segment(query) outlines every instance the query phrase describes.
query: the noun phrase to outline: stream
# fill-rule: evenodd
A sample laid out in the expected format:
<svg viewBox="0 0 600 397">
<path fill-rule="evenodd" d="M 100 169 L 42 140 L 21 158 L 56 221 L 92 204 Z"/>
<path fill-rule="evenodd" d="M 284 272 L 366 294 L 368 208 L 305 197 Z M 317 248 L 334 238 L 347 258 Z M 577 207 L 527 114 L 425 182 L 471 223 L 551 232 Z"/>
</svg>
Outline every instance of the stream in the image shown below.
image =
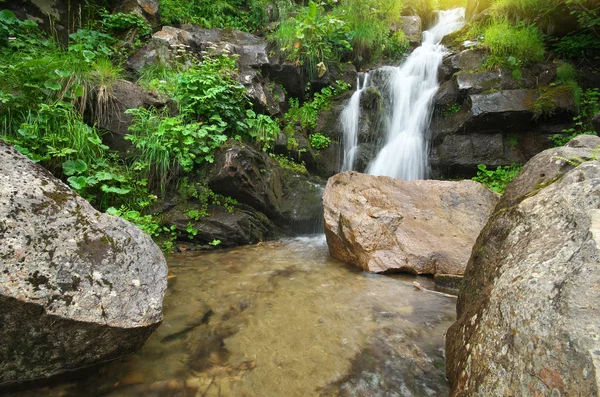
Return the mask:
<svg viewBox="0 0 600 397">
<path fill-rule="evenodd" d="M 250 396 L 258 397 L 329 396 L 438 396 L 449 394 L 444 374 L 443 335 L 455 319 L 455 299 L 416 289 L 412 282 L 417 281 L 426 288 L 435 289 L 430 278 L 402 275 L 375 275 L 361 272 L 330 257 L 324 235 L 262 243 L 258 245 L 201 253 L 186 253 L 169 256 L 169 285 L 164 302 L 164 321 L 139 352 L 87 372 L 76 379 L 11 394 L 17 396 Z"/>
</svg>

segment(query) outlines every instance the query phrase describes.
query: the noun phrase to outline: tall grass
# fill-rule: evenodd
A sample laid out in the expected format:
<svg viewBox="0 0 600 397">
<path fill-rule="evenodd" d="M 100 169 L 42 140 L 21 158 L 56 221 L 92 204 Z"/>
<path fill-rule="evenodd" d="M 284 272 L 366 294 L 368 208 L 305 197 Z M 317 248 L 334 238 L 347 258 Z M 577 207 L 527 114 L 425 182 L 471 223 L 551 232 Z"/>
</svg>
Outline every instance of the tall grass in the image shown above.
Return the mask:
<svg viewBox="0 0 600 397">
<path fill-rule="evenodd" d="M 539 30 L 533 25 L 525 25 L 521 24 L 517 26 L 511 24 L 505 19 L 500 20 L 495 20 L 484 29 L 484 38 L 483 42 L 484 46 L 488 48 L 492 56 L 499 57 L 515 57 L 524 65 L 533 63 L 543 61 L 544 57 L 544 44 Z"/>
</svg>

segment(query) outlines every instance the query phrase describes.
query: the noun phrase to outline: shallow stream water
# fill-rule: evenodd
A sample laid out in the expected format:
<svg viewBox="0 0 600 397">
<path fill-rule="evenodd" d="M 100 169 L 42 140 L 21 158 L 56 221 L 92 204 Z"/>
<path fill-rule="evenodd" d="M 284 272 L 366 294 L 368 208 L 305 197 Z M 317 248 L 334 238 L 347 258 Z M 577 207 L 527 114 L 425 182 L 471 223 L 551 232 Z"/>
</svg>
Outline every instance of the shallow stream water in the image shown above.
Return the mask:
<svg viewBox="0 0 600 397">
<path fill-rule="evenodd" d="M 21 396 L 219 396 L 227 397 L 364 396 L 442 396 L 448 394 L 443 365 L 443 335 L 455 318 L 455 299 L 416 289 L 412 283 L 416 280 L 427 288 L 434 288 L 430 279 L 410 276 L 388 276 L 363 273 L 329 257 L 324 236 L 315 236 L 264 243 L 259 245 L 204 253 L 188 253 L 169 256 L 169 284 L 164 303 L 164 321 L 139 352 L 91 371 L 80 379 L 13 394 Z"/>
</svg>

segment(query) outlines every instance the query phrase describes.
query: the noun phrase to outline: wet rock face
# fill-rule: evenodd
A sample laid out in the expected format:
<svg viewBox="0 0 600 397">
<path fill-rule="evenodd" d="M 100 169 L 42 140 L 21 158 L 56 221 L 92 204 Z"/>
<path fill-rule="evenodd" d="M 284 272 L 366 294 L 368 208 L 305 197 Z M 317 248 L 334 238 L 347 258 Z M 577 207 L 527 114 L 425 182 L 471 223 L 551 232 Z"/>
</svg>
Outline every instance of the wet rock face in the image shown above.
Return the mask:
<svg viewBox="0 0 600 397">
<path fill-rule="evenodd" d="M 107 105 L 100 108 L 100 112 L 96 112 L 92 117 L 92 122 L 97 122 L 98 127 L 109 132 L 109 134 L 104 135 L 103 139 L 108 146 L 112 149 L 124 152 L 131 147 L 131 143 L 125 140 L 124 136 L 129 133 L 128 127 L 133 123 L 133 116 L 124 112 L 128 109 L 143 107 L 152 107 L 160 109 L 167 106 L 167 102 L 150 91 L 146 90 L 134 83 L 124 80 L 118 80 L 111 86 L 111 93 Z"/>
<path fill-rule="evenodd" d="M 381 272 L 400 271 L 418 274 L 447 274 L 462 275 L 476 238 L 498 200 L 498 196 L 477 182 L 417 181 L 407 182 L 399 179 L 371 176 L 351 171 L 339 174 L 329 179 L 323 199 L 325 231 L 330 252 L 332 256 L 371 272 Z"/>
<path fill-rule="evenodd" d="M 524 163 L 536 154 L 552 145 L 551 136 L 572 127 L 572 118 L 577 112 L 572 88 L 555 82 L 558 67 L 551 63 L 540 63 L 522 68 L 518 74 L 507 68 L 485 69 L 484 64 L 487 54 L 482 50 L 466 49 L 445 59 L 438 73 L 441 84 L 433 100 L 434 110 L 430 127 L 431 151 L 430 160 L 432 177 L 445 179 L 476 175 L 478 163 L 494 167 L 516 163 Z M 488 138 L 493 144 L 485 148 Z"/>
<path fill-rule="evenodd" d="M 35 164 L 4 143 L 0 143 L 0 267 L 0 361 L 0 384 L 17 382 L 48 376 L 117 358 L 136 351 L 162 320 L 162 301 L 166 285 L 167 266 L 161 251 L 148 236 L 124 220 L 97 212 L 84 200 L 40 166 Z"/>
<path fill-rule="evenodd" d="M 566 147 L 547 150 L 534 157 L 523 169 L 521 173 L 507 188 L 507 196 L 502 198 L 490 220 L 478 238 L 467 267 L 457 306 L 458 321 L 448 330 L 446 344 L 447 374 L 451 381 L 453 396 L 482 395 L 599 395 L 600 382 L 598 378 L 600 343 L 599 309 L 597 303 L 600 299 L 598 261 L 600 254 L 600 164 L 593 152 L 600 144 L 600 137 L 587 136 L 574 139 Z M 592 159 L 576 166 L 581 160 Z"/>
<path fill-rule="evenodd" d="M 160 28 L 159 7 L 159 0 L 125 0 L 115 1 L 113 0 L 113 3 L 117 3 L 116 11 L 120 12 L 129 13 L 133 12 L 143 16 L 150 25 L 155 29 Z"/>
<path fill-rule="evenodd" d="M 179 236 L 187 236 L 192 243 L 207 246 L 214 240 L 220 240 L 219 247 L 225 248 L 258 243 L 275 237 L 277 228 L 265 215 L 245 205 L 237 205 L 230 210 L 220 206 L 212 206 L 208 208 L 209 216 L 196 219 L 191 218 L 188 214 L 190 210 L 197 209 L 192 202 L 186 202 L 168 210 L 162 214 L 163 222 L 169 225 L 176 225 Z M 197 230 L 197 234 L 190 234 L 187 230 L 190 224 Z"/>
<path fill-rule="evenodd" d="M 322 187 L 320 179 L 312 179 L 278 167 L 275 161 L 266 155 L 240 143 L 234 143 L 224 147 L 217 153 L 214 164 L 207 179 L 209 186 L 214 192 L 234 198 L 240 203 L 247 205 L 267 215 L 272 222 L 286 231 L 300 233 L 313 232 L 312 227 L 316 224 L 320 224 Z"/>
</svg>

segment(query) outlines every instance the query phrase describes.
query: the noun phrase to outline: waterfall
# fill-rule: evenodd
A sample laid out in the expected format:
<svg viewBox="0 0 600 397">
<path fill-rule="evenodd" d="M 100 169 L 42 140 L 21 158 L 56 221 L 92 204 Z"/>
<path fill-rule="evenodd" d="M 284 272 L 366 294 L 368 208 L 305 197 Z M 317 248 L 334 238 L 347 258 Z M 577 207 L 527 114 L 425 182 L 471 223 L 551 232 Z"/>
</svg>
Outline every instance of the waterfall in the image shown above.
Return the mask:
<svg viewBox="0 0 600 397">
<path fill-rule="evenodd" d="M 409 180 L 426 179 L 428 164 L 428 147 L 425 135 L 431 118 L 431 102 L 439 86 L 437 78 L 438 69 L 446 52 L 445 47 L 439 44 L 444 36 L 464 26 L 464 7 L 438 12 L 438 23 L 423 34 L 422 45 L 414 50 L 400 67 L 385 67 L 386 80 L 384 89 L 388 91 L 389 101 L 387 128 L 384 144 L 367 168 L 366 172 L 373 175 L 384 175 Z M 342 123 L 344 131 L 344 164 L 342 170 L 352 169 L 357 151 L 357 136 L 360 106 L 360 95 L 366 86 L 366 82 L 354 94 L 342 114 Z"/>
<path fill-rule="evenodd" d="M 357 89 L 352 96 L 348 104 L 342 112 L 340 118 L 344 132 L 343 159 L 341 170 L 345 171 L 354 169 L 356 157 L 356 153 L 358 148 L 358 137 L 360 113 L 360 98 L 362 93 L 368 86 L 369 73 L 359 73 L 357 77 Z M 363 82 L 361 86 L 361 74 L 363 78 Z"/>
<path fill-rule="evenodd" d="M 460 8 L 446 11 L 439 11 L 439 22 L 428 31 L 423 32 L 422 45 L 413 51 L 404 64 L 394 70 L 391 74 L 389 83 L 392 97 L 392 110 L 389 122 L 385 145 L 367 168 L 368 174 L 389 176 L 408 180 L 426 179 L 427 174 L 427 146 L 425 135 L 431 116 L 431 102 L 439 86 L 437 78 L 438 69 L 443 59 L 446 49 L 439 43 L 444 36 L 462 27 L 464 23 L 464 9 Z"/>
</svg>

